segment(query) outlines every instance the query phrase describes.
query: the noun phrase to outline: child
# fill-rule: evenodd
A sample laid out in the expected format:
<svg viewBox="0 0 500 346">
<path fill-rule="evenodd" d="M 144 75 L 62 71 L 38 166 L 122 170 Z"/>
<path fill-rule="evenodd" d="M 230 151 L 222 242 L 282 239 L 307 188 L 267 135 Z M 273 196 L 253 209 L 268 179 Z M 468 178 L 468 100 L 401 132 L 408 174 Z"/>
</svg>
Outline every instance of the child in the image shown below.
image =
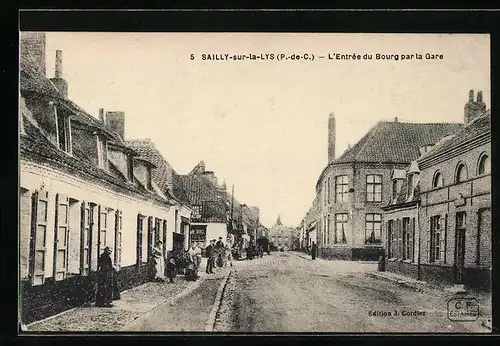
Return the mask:
<svg viewBox="0 0 500 346">
<path fill-rule="evenodd" d="M 167 276 L 169 279 L 169 283 L 174 283 L 174 280 L 173 280 L 176 275 L 176 265 L 175 261 L 173 257 L 172 256 L 167 264 Z"/>
</svg>

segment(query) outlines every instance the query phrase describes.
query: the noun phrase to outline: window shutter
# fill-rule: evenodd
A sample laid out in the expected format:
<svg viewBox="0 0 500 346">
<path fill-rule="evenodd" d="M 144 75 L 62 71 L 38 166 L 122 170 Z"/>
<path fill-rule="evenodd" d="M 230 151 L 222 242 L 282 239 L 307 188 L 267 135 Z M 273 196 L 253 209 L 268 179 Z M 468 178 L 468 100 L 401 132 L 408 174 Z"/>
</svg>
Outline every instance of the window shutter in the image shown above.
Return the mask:
<svg viewBox="0 0 500 346">
<path fill-rule="evenodd" d="M 415 218 L 412 218 L 411 227 L 411 241 L 410 245 L 411 259 L 412 262 L 415 262 L 415 234 L 416 230 L 415 229 L 415 225 L 416 221 Z"/>
<path fill-rule="evenodd" d="M 60 194 L 56 194 L 55 199 L 56 204 L 55 209 L 54 245 L 53 264 L 53 276 L 56 281 L 64 280 L 67 274 L 68 249 L 69 241 L 69 198 Z"/>
<path fill-rule="evenodd" d="M 151 257 L 152 253 L 153 241 L 153 234 L 154 230 L 153 217 L 151 216 L 149 217 L 148 218 L 148 224 L 147 243 L 147 260 Z"/>
<path fill-rule="evenodd" d="M 45 279 L 46 249 L 47 224 L 48 210 L 48 191 L 35 191 L 32 196 L 32 216 L 31 231 L 30 254 L 29 269 L 32 285 L 40 285 L 44 283 Z"/>
<path fill-rule="evenodd" d="M 82 225 L 81 234 L 81 275 L 88 275 L 91 269 L 92 257 L 92 244 L 94 240 L 94 235 L 92 234 L 93 228 L 93 215 L 92 206 L 87 202 L 82 202 L 81 209 L 82 207 L 81 216 L 81 227 Z"/>
<path fill-rule="evenodd" d="M 136 264 L 140 266 L 142 259 L 142 229 L 143 223 L 142 216 L 139 214 L 137 217 L 137 249 L 136 247 L 137 255 L 137 260 Z"/>
<path fill-rule="evenodd" d="M 427 225 L 427 229 L 426 233 L 427 235 L 426 247 L 426 251 L 428 262 L 428 263 L 432 262 L 431 249 L 431 238 L 433 235 L 431 231 L 431 220 L 432 219 L 428 218 Z"/>
<path fill-rule="evenodd" d="M 115 266 L 119 269 L 121 265 L 122 240 L 122 211 L 118 209 L 115 213 L 115 245 L 114 260 Z"/>
<path fill-rule="evenodd" d="M 445 214 L 444 227 L 444 237 L 443 235 L 444 241 L 444 245 L 443 247 L 444 253 L 442 258 L 444 263 L 446 264 L 447 260 L 446 258 L 447 250 L 447 238 L 448 220 L 448 214 Z"/>
<path fill-rule="evenodd" d="M 166 257 L 167 241 L 167 222 L 165 219 L 163 222 L 163 256 Z"/>
</svg>

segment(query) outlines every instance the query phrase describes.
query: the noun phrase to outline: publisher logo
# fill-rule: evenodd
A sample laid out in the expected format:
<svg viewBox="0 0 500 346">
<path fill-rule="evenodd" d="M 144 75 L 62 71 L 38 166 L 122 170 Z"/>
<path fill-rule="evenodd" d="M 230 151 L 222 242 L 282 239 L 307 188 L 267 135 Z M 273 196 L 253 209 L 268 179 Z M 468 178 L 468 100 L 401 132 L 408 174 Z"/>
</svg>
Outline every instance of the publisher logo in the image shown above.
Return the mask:
<svg viewBox="0 0 500 346">
<path fill-rule="evenodd" d="M 448 314 L 448 318 L 453 321 L 476 321 L 479 316 L 479 301 L 475 298 L 460 298 L 452 298 L 448 301 L 447 310 Z"/>
</svg>

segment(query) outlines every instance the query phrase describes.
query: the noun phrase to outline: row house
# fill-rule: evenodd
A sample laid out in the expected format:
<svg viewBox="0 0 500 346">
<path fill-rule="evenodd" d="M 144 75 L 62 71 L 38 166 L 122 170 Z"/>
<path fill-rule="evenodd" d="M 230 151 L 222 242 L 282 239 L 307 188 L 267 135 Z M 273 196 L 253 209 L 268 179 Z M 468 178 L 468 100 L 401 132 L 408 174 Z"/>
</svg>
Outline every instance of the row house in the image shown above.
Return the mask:
<svg viewBox="0 0 500 346">
<path fill-rule="evenodd" d="M 55 77 L 50 79 L 45 76 L 45 34 L 22 32 L 21 36 L 20 63 L 20 79 L 19 150 L 20 154 L 19 199 L 19 266 L 20 284 L 19 288 L 21 321 L 26 324 L 83 303 L 89 303 L 94 299 L 95 275 L 98 257 L 107 245 L 113 249 L 113 260 L 118 269 L 118 284 L 122 290 L 142 283 L 147 277 L 146 265 L 154 240 L 163 239 L 165 254 L 173 245 L 174 233 L 178 232 L 174 219 L 182 206 L 159 188 L 152 178 L 156 165 L 129 146 L 124 139 L 124 112 L 105 112 L 100 109 L 98 118 L 87 113 L 68 98 L 68 84 L 62 76 L 62 52 L 57 50 Z"/>
<path fill-rule="evenodd" d="M 391 201 L 384 209 L 384 216 L 387 220 L 384 230 L 388 261 L 387 270 L 439 285 L 457 284 L 480 289 L 490 290 L 492 261 L 491 252 L 491 173 L 490 169 L 491 153 L 491 116 L 482 99 L 482 93 L 478 92 L 476 101 L 470 90 L 469 101 L 465 106 L 464 127 L 453 135 L 446 137 L 426 150 L 422 148 L 422 156 L 415 161 L 406 172 L 394 174 L 394 194 L 400 197 Z"/>
<path fill-rule="evenodd" d="M 313 242 L 317 243 L 317 229 L 319 213 L 318 204 L 318 198 L 316 197 L 301 223 L 301 249 L 305 250 L 309 252 Z"/>
<path fill-rule="evenodd" d="M 321 173 L 316 185 L 316 197 L 318 201 L 317 234 L 317 241 L 320 257 L 353 260 L 375 260 L 384 253 L 382 238 L 382 232 L 384 221 L 381 208 L 391 195 L 392 171 L 404 169 L 419 156 L 419 148 L 459 130 L 463 125 L 456 123 L 400 123 L 397 118 L 393 121 L 380 121 L 363 137 L 354 145 L 350 147 L 339 157 L 335 159 L 335 117 L 331 113 L 329 117 L 328 140 L 329 145 L 328 156 L 328 164 Z"/>
</svg>

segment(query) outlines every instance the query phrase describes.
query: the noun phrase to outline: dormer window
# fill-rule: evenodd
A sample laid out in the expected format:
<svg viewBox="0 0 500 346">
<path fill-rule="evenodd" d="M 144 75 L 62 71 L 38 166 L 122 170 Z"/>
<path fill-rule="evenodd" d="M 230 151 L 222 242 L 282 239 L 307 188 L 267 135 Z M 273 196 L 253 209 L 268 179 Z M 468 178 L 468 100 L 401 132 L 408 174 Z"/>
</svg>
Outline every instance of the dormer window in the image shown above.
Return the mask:
<svg viewBox="0 0 500 346">
<path fill-rule="evenodd" d="M 132 158 L 129 156 L 126 157 L 127 163 L 127 169 L 128 177 L 129 181 L 134 182 L 134 178 L 133 169 L 134 167 Z"/>
<path fill-rule="evenodd" d="M 412 173 L 410 174 L 408 174 L 408 179 L 407 177 L 408 183 L 407 192 L 407 196 L 410 197 L 413 195 L 414 179 L 414 174 Z"/>
<path fill-rule="evenodd" d="M 106 170 L 108 169 L 108 151 L 107 144 L 105 140 L 102 136 L 98 135 L 97 136 L 97 150 L 98 164 L 99 168 Z"/>
<path fill-rule="evenodd" d="M 69 116 L 65 114 L 61 111 L 57 109 L 58 108 L 53 104 L 55 117 L 56 127 L 56 133 L 58 148 L 63 151 L 69 154 L 72 154 L 71 125 L 71 120 Z"/>
</svg>

